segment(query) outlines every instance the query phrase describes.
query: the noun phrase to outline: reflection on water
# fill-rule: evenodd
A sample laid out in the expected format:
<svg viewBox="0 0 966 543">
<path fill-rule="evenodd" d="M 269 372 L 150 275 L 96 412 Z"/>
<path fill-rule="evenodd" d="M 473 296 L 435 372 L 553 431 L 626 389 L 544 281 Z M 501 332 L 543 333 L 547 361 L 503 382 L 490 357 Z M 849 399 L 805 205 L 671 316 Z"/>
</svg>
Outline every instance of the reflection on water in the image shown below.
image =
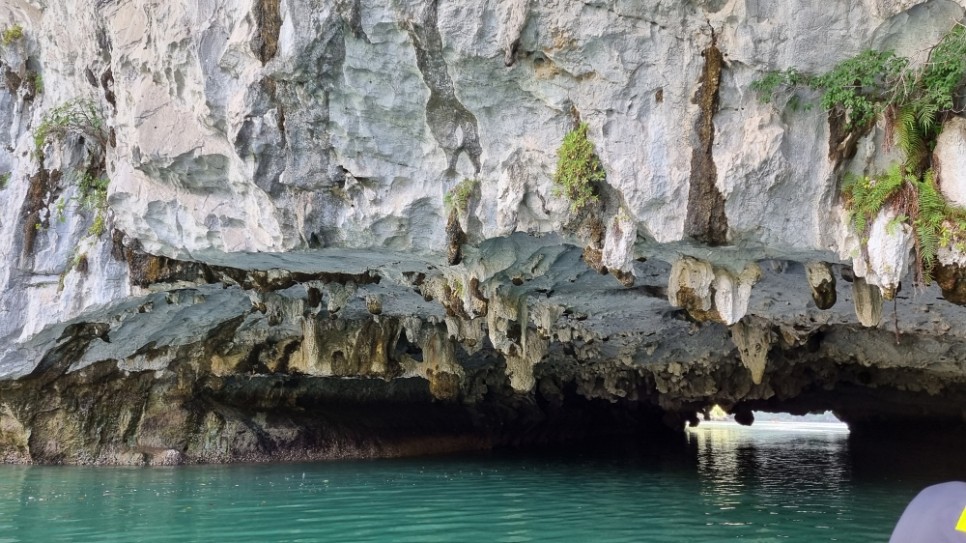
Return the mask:
<svg viewBox="0 0 966 543">
<path fill-rule="evenodd" d="M 844 425 L 813 425 L 788 431 L 783 428 L 787 423 L 758 423 L 753 430 L 733 424 L 704 423 L 700 430 L 687 432 L 688 438 L 697 448 L 697 469 L 703 484 L 714 494 L 728 493 L 745 488 L 756 488 L 763 494 L 780 493 L 790 486 L 804 490 L 837 494 L 850 482 L 848 455 L 848 430 Z"/>
<path fill-rule="evenodd" d="M 763 530 L 780 529 L 790 516 L 799 530 L 828 531 L 830 536 L 820 540 L 832 540 L 832 532 L 847 524 L 852 525 L 855 520 L 848 456 L 848 430 L 844 424 L 810 423 L 776 423 L 758 422 L 752 429 L 732 423 L 705 422 L 699 429 L 687 431 L 688 441 L 696 447 L 697 470 L 701 484 L 702 502 L 708 511 L 709 521 L 725 529 L 754 525 Z"/>
<path fill-rule="evenodd" d="M 206 541 L 244 542 L 321 541 L 614 542 L 823 541 L 884 541 L 908 500 L 921 488 L 920 481 L 897 479 L 888 473 L 856 482 L 847 434 L 840 428 L 758 424 L 753 429 L 707 424 L 689 432 L 677 446 L 591 453 L 523 454 L 295 465 L 214 466 L 167 469 L 36 467 L 0 466 L 0 543 Z"/>
</svg>

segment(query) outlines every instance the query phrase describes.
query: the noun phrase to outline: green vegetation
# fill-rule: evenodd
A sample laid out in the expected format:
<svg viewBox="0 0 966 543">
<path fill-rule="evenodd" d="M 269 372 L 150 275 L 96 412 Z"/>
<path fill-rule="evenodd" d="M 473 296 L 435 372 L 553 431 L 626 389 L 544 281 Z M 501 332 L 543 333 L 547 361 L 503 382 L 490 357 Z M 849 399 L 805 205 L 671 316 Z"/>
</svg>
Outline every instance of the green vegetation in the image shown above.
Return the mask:
<svg viewBox="0 0 966 543">
<path fill-rule="evenodd" d="M 752 83 L 752 89 L 758 92 L 760 100 L 766 103 L 771 101 L 780 88 L 806 87 L 822 92 L 821 105 L 826 111 L 840 106 L 848 112 L 850 123 L 854 126 L 863 126 L 875 119 L 881 111 L 881 104 L 888 101 L 891 91 L 887 87 L 892 84 L 902 75 L 909 60 L 897 57 L 891 52 L 881 52 L 868 50 L 835 66 L 829 73 L 818 76 L 804 74 L 794 69 L 778 72 L 770 72 L 763 78 Z"/>
<path fill-rule="evenodd" d="M 44 91 L 44 83 L 42 75 L 38 72 L 34 72 L 32 78 L 33 82 L 33 86 L 35 94 L 42 94 Z"/>
<path fill-rule="evenodd" d="M 4 46 L 8 46 L 24 37 L 23 27 L 18 24 L 13 25 L 13 26 L 5 28 L 0 35 L 0 41 Z"/>
<path fill-rule="evenodd" d="M 0 173 L 0 191 L 6 188 L 8 184 L 11 177 L 11 172 L 6 172 L 4 173 Z"/>
<path fill-rule="evenodd" d="M 770 102 L 780 89 L 808 88 L 822 92 L 820 103 L 825 110 L 840 109 L 846 113 L 850 127 L 864 127 L 891 109 L 887 119 L 914 121 L 906 126 L 917 130 L 918 134 L 908 133 L 911 140 L 917 135 L 929 140 L 929 135 L 938 133 L 941 116 L 956 113 L 953 102 L 966 74 L 966 26 L 957 23 L 932 49 L 926 62 L 919 66 L 910 67 L 909 59 L 897 56 L 891 51 L 884 52 L 868 50 L 838 64 L 828 73 L 816 76 L 802 73 L 794 69 L 771 72 L 751 85 L 763 102 Z"/>
<path fill-rule="evenodd" d="M 105 122 L 98 109 L 91 101 L 77 99 L 65 103 L 47 112 L 43 117 L 34 134 L 34 151 L 37 157 L 43 157 L 43 148 L 48 142 L 65 140 L 69 136 L 74 135 L 83 137 L 88 146 L 88 150 L 98 159 L 102 159 L 107 146 L 108 135 Z"/>
<path fill-rule="evenodd" d="M 85 208 L 94 212 L 95 214 L 93 221 L 88 230 L 88 234 L 96 237 L 100 237 L 106 229 L 107 195 L 109 180 L 105 177 L 95 177 L 86 171 L 81 177 L 78 186 L 80 204 Z"/>
<path fill-rule="evenodd" d="M 34 134 L 34 153 L 42 162 L 44 158 L 44 147 L 51 142 L 61 142 L 72 136 L 81 137 L 89 153 L 87 168 L 77 170 L 78 194 L 77 198 L 81 207 L 94 212 L 93 222 L 87 231 L 89 235 L 100 237 L 106 229 L 108 179 L 103 175 L 108 136 L 105 122 L 94 103 L 86 100 L 71 100 L 49 111 L 44 115 Z M 57 203 L 57 217 L 61 220 L 67 202 L 61 201 Z"/>
<path fill-rule="evenodd" d="M 463 298 L 465 292 L 463 283 L 460 279 L 454 280 L 452 291 L 454 296 L 458 298 Z"/>
<path fill-rule="evenodd" d="M 557 167 L 553 180 L 555 184 L 555 194 L 569 199 L 571 203 L 571 210 L 575 212 L 590 204 L 598 201 L 595 184 L 601 182 L 605 179 L 605 173 L 596 154 L 593 143 L 587 139 L 588 123 L 581 123 L 577 128 L 566 135 L 557 153 L 558 157 Z"/>
<path fill-rule="evenodd" d="M 87 171 L 78 173 L 78 193 L 76 197 L 68 199 L 61 197 L 55 202 L 52 216 L 59 222 L 63 223 L 66 219 L 67 204 L 71 201 L 76 201 L 80 207 L 94 213 L 93 221 L 88 229 L 88 235 L 99 237 L 106 231 L 107 195 L 109 180 L 105 177 L 96 177 Z M 41 231 L 46 230 L 46 226 L 39 221 L 35 225 L 36 230 Z"/>
<path fill-rule="evenodd" d="M 58 199 L 55 205 L 55 214 L 57 222 L 63 223 L 66 219 L 66 206 L 68 201 L 62 197 Z"/>
<path fill-rule="evenodd" d="M 875 176 L 847 177 L 842 192 L 854 230 L 866 241 L 871 223 L 882 208 L 888 205 L 893 207 L 898 215 L 887 224 L 887 231 L 893 233 L 903 224 L 909 224 L 915 233 L 916 249 L 920 264 L 917 270 L 919 281 L 927 283 L 931 281 L 931 273 L 938 249 L 942 247 L 962 247 L 966 236 L 966 210 L 949 205 L 941 195 L 932 170 L 927 170 L 921 178 L 909 173 L 898 163 L 885 172 Z"/>
<path fill-rule="evenodd" d="M 850 221 L 854 230 L 861 235 L 867 234 L 870 225 L 885 204 L 894 198 L 903 187 L 906 179 L 901 170 L 898 166 L 893 166 L 885 174 L 873 177 L 863 176 L 848 176 L 841 191 L 850 215 Z"/>
<path fill-rule="evenodd" d="M 444 203 L 447 209 L 455 209 L 461 213 L 466 213 L 468 209 L 470 199 L 476 191 L 479 184 L 477 179 L 466 178 L 445 194 L 444 199 Z"/>
<path fill-rule="evenodd" d="M 771 101 L 779 89 L 805 87 L 822 92 L 821 105 L 826 110 L 844 112 L 849 130 L 866 131 L 879 118 L 885 121 L 887 146 L 895 145 L 904 155 L 903 160 L 885 171 L 871 176 L 847 177 L 841 191 L 853 227 L 866 243 L 870 224 L 883 207 L 890 206 L 898 213 L 886 228 L 893 232 L 902 224 L 910 224 L 915 234 L 917 261 L 917 281 L 929 283 L 937 252 L 940 247 L 966 247 L 966 211 L 948 204 L 939 190 L 932 164 L 932 153 L 945 120 L 961 112 L 955 100 L 966 85 L 966 27 L 958 23 L 930 50 L 927 61 L 920 66 L 910 66 L 910 61 L 891 52 L 866 51 L 837 65 L 827 74 L 815 76 L 792 70 L 770 73 L 752 85 L 763 102 Z"/>
</svg>

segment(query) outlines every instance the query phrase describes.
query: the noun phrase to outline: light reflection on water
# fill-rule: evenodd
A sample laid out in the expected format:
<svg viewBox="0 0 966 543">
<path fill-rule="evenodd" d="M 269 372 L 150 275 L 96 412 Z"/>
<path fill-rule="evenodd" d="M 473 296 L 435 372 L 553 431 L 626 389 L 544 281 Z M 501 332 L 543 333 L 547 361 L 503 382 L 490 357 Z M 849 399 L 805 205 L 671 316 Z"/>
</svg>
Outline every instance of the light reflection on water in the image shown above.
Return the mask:
<svg viewBox="0 0 966 543">
<path fill-rule="evenodd" d="M 576 542 L 687 541 L 691 543 L 726 541 L 885 541 L 905 503 L 921 488 L 919 482 L 892 479 L 888 476 L 856 482 L 846 434 L 840 429 L 778 427 L 758 422 L 753 429 L 706 424 L 688 433 L 678 447 L 611 454 L 504 455 L 290 465 L 224 466 L 143 469 L 0 466 L 0 543 L 50 542 L 215 541 L 235 542 L 290 541 L 430 542 L 437 541 L 491 542 L 570 541 Z"/>
<path fill-rule="evenodd" d="M 855 503 L 848 453 L 848 430 L 844 424 L 813 423 L 775 423 L 759 422 L 751 429 L 731 423 L 705 422 L 699 429 L 687 431 L 688 440 L 696 446 L 697 470 L 701 484 L 702 501 L 709 524 L 720 526 L 725 533 L 738 527 L 756 526 L 762 532 L 785 532 L 790 524 L 798 529 L 816 533 L 813 540 L 836 541 L 832 531 L 846 525 L 856 527 Z M 870 526 L 869 532 L 855 534 L 863 541 L 883 538 L 881 527 Z M 827 536 L 818 535 L 823 531 L 829 532 Z"/>
</svg>

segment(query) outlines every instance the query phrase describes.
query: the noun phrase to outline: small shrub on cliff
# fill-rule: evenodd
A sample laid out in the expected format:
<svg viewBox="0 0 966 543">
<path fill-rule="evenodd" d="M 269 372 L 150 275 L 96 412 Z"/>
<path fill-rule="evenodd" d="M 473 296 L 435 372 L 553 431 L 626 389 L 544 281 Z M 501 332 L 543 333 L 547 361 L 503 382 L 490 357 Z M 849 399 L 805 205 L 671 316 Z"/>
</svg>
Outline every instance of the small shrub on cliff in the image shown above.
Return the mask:
<svg viewBox="0 0 966 543">
<path fill-rule="evenodd" d="M 0 35 L 0 41 L 4 46 L 8 46 L 24 37 L 23 27 L 18 24 L 13 25 L 13 26 L 5 28 Z"/>
<path fill-rule="evenodd" d="M 108 135 L 106 124 L 98 109 L 92 101 L 78 99 L 69 101 L 47 112 L 42 118 L 34 133 L 34 152 L 39 157 L 43 157 L 43 147 L 50 141 L 62 141 L 72 135 L 80 136 L 84 138 L 90 152 L 98 159 L 102 158 L 107 147 Z"/>
<path fill-rule="evenodd" d="M 468 209 L 469 203 L 479 184 L 478 179 L 466 178 L 445 194 L 444 199 L 444 203 L 447 209 L 455 209 L 461 213 L 466 213 Z"/>
<path fill-rule="evenodd" d="M 79 204 L 84 208 L 95 213 L 87 234 L 99 237 L 106 229 L 108 179 L 104 175 L 104 163 L 108 140 L 107 126 L 97 107 L 90 101 L 77 99 L 65 103 L 47 112 L 34 132 L 34 154 L 42 163 L 44 159 L 44 147 L 50 142 L 62 142 L 73 136 L 80 138 L 88 152 L 88 163 L 86 167 L 77 171 L 78 197 Z M 60 207 L 57 213 L 62 214 L 64 208 Z"/>
<path fill-rule="evenodd" d="M 0 191 L 6 188 L 8 184 L 11 177 L 11 172 L 6 172 L 4 173 L 0 173 Z"/>
<path fill-rule="evenodd" d="M 64 270 L 60 273 L 58 281 L 58 292 L 64 291 L 65 283 L 67 277 L 72 270 L 84 274 L 88 273 L 89 269 L 89 261 L 86 253 L 77 253 L 77 247 L 75 247 L 71 255 L 68 259 Z"/>
<path fill-rule="evenodd" d="M 588 123 L 581 123 L 577 128 L 566 135 L 557 153 L 558 157 L 557 167 L 553 180 L 555 184 L 555 194 L 569 199 L 571 203 L 571 211 L 577 211 L 587 205 L 598 201 L 595 184 L 601 182 L 605 179 L 605 174 L 592 142 L 587 137 Z"/>
</svg>

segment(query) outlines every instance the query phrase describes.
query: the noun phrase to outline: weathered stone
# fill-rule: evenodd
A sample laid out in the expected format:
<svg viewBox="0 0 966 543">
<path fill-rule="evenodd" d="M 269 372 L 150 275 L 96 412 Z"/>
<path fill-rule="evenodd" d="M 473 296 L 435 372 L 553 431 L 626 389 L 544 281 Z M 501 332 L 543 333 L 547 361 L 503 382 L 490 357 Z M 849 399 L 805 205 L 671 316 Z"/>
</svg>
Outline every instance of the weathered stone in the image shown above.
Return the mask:
<svg viewBox="0 0 966 543">
<path fill-rule="evenodd" d="M 806 263 L 806 275 L 812 294 L 812 298 L 818 308 L 824 310 L 831 309 L 837 300 L 836 285 L 836 280 L 830 265 L 825 262 L 813 262 Z"/>
<path fill-rule="evenodd" d="M 0 463 L 28 463 L 32 460 L 30 455 L 29 442 L 31 432 L 17 418 L 8 405 L 2 404 L 0 408 Z"/>
<path fill-rule="evenodd" d="M 960 2 L 920 0 L 769 4 L 667 3 L 642 9 L 634 3 L 495 2 L 242 0 L 211 7 L 209 3 L 77 2 L 0 2 L 0 19 L 24 27 L 25 38 L 0 49 L 0 262 L 0 458 L 11 461 L 147 464 L 413 454 L 626 431 L 630 417 L 681 425 L 717 402 L 750 421 L 751 409 L 805 411 L 834 409 L 853 423 L 893 418 L 962 419 L 965 308 L 936 302 L 938 288 L 894 298 L 902 342 L 881 328 L 881 294 L 892 298 L 911 265 L 911 233 L 885 213 L 875 220 L 864 249 L 838 197 L 843 172 L 877 171 L 900 158 L 880 145 L 886 135 L 882 124 L 851 131 L 840 113 L 793 107 L 787 94 L 762 104 L 748 88 L 767 71 L 793 68 L 816 75 L 864 49 L 888 49 L 922 62 L 931 44 L 966 12 Z M 560 143 L 572 126 L 580 110 L 606 175 L 593 210 L 574 211 L 553 183 Z M 93 157 L 87 143 L 74 135 L 35 149 L 36 128 L 54 108 L 70 100 L 89 101 L 102 116 L 104 156 Z M 95 213 L 80 204 L 79 177 L 102 159 L 109 181 L 103 218 L 113 237 L 88 235 Z M 937 145 L 938 179 L 950 199 L 961 176 L 962 120 L 952 117 Z M 947 298 L 958 302 L 964 255 L 949 246 L 938 253 L 937 279 Z M 442 197 L 457 179 L 479 180 L 471 211 L 453 221 Z M 831 275 L 808 262 L 827 262 L 857 271 L 852 291 L 835 292 Z M 814 28 L 826 29 L 815 48 Z"/>
<path fill-rule="evenodd" d="M 731 326 L 732 337 L 740 355 L 742 363 L 750 371 L 752 382 L 756 385 L 761 385 L 764 375 L 771 345 L 774 341 L 774 335 L 770 328 L 770 323 L 762 319 L 747 317 Z"/>
<path fill-rule="evenodd" d="M 873 123 L 858 127 L 852 127 L 846 114 L 839 106 L 828 111 L 828 125 L 829 129 L 828 156 L 829 160 L 836 169 L 846 161 L 852 159 L 856 155 L 861 138 L 869 133 Z"/>
<path fill-rule="evenodd" d="M 282 24 L 280 6 L 280 0 L 257 0 L 254 9 L 254 17 L 257 30 L 252 42 L 252 50 L 256 53 L 263 64 L 269 61 L 276 56 L 279 46 L 278 42 Z"/>
<path fill-rule="evenodd" d="M 941 289 L 943 298 L 948 301 L 960 305 L 966 305 L 966 268 L 954 264 L 950 265 L 940 263 L 935 266 L 934 272 L 937 284 Z"/>
<path fill-rule="evenodd" d="M 371 315 L 378 315 L 382 314 L 382 296 L 375 294 L 371 294 L 366 297 L 366 303 L 367 309 Z"/>
<path fill-rule="evenodd" d="M 966 119 L 959 117 L 953 117 L 944 124 L 942 131 L 938 137 L 934 153 L 935 168 L 939 173 L 939 184 L 941 192 L 949 202 L 959 207 L 966 207 Z"/>
<path fill-rule="evenodd" d="M 737 322 L 746 314 L 752 288 L 760 279 L 762 271 L 758 265 L 753 263 L 746 266 L 740 274 L 735 274 L 729 270 L 721 268 L 715 269 L 709 263 L 686 257 L 676 261 L 671 270 L 668 291 L 669 302 L 674 306 L 685 308 L 695 319 L 722 322 L 729 325 Z"/>
<path fill-rule="evenodd" d="M 714 298 L 714 305 L 724 324 L 730 325 L 739 321 L 747 312 L 753 286 L 761 279 L 762 271 L 756 263 L 752 263 L 745 266 L 743 270 L 737 275 L 729 270 L 723 269 L 715 269 Z"/>
<path fill-rule="evenodd" d="M 633 263 L 635 259 L 634 248 L 637 237 L 637 227 L 634 221 L 624 212 L 620 212 L 611 220 L 610 225 L 606 232 L 600 262 L 624 287 L 632 287 L 636 281 L 633 275 Z"/>
<path fill-rule="evenodd" d="M 891 300 L 894 296 L 902 279 L 907 273 L 912 263 L 911 255 L 915 246 L 915 240 L 912 228 L 909 224 L 899 223 L 896 220 L 898 214 L 894 209 L 888 208 L 882 210 L 872 223 L 864 249 L 854 260 L 853 268 L 857 276 L 864 278 L 865 282 L 880 287 L 884 299 Z"/>
<path fill-rule="evenodd" d="M 852 284 L 852 291 L 855 313 L 860 323 L 866 327 L 874 327 L 878 326 L 882 319 L 882 314 L 883 298 L 880 290 L 877 286 L 868 284 L 865 279 L 857 277 Z"/>
<path fill-rule="evenodd" d="M 709 263 L 686 257 L 675 262 L 671 269 L 668 287 L 669 302 L 672 306 L 684 308 L 697 317 L 707 315 L 709 320 L 715 320 L 719 318 L 713 306 L 713 283 L 715 279 L 713 268 Z"/>
</svg>

